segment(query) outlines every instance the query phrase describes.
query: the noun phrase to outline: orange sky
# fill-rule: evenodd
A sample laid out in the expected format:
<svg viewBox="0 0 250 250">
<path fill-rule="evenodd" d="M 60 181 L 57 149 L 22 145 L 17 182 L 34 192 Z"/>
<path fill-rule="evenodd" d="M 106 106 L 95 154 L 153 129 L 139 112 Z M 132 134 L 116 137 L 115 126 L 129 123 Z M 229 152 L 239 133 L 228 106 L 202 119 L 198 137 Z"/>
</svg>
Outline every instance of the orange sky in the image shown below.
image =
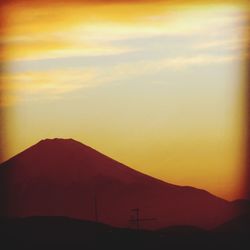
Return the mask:
<svg viewBox="0 0 250 250">
<path fill-rule="evenodd" d="M 5 120 L 5 160 L 43 138 L 59 137 L 76 139 L 138 170 L 169 182 L 181 185 L 190 185 L 207 190 L 230 200 L 241 196 L 241 182 L 244 157 L 244 126 L 243 89 L 244 47 L 249 40 L 244 36 L 248 11 L 244 5 L 233 1 L 216 1 L 216 4 L 204 1 L 184 1 L 135 1 L 69 1 L 53 1 L 43 2 L 23 0 L 13 0 L 3 5 L 5 21 L 1 31 L 3 35 L 2 41 L 3 49 L 1 60 L 5 69 L 1 76 L 1 89 L 4 93 L 1 100 L 1 107 Z"/>
</svg>

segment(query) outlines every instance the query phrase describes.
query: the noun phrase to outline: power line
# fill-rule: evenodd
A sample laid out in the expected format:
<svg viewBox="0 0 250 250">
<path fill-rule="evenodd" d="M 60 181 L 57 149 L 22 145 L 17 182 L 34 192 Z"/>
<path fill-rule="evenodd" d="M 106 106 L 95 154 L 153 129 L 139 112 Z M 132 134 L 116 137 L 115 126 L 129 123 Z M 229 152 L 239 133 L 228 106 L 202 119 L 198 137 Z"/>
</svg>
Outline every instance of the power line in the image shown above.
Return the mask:
<svg viewBox="0 0 250 250">
<path fill-rule="evenodd" d="M 150 221 L 154 221 L 157 219 L 155 218 L 140 218 L 140 210 L 139 208 L 135 208 L 130 210 L 133 212 L 134 216 L 132 216 L 132 218 L 128 221 L 131 223 L 137 224 L 136 225 L 136 229 L 139 230 L 140 230 L 140 225 L 141 227 L 140 223 L 143 222 Z"/>
</svg>

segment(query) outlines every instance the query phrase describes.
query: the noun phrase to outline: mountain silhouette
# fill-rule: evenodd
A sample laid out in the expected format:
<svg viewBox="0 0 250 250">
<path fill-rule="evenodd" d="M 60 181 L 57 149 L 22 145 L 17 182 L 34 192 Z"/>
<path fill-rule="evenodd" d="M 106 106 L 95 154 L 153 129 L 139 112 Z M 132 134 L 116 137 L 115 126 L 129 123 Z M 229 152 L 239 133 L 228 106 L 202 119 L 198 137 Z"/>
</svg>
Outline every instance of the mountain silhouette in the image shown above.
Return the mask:
<svg viewBox="0 0 250 250">
<path fill-rule="evenodd" d="M 175 225 L 187 225 L 209 229 L 225 222 L 236 216 L 234 204 L 217 197 L 205 191 L 191 187 L 183 187 L 167 183 L 134 170 L 73 139 L 45 139 L 10 159 L 0 165 L 0 180 L 5 186 L 5 193 L 0 194 L 0 202 L 6 205 L 6 215 L 10 217 L 51 216 L 63 216 L 78 219 L 96 221 L 118 227 L 125 227 L 134 226 L 129 223 L 132 213 L 130 209 L 139 208 L 141 217 L 153 217 L 157 220 L 141 222 L 141 228 L 157 229 Z"/>
</svg>

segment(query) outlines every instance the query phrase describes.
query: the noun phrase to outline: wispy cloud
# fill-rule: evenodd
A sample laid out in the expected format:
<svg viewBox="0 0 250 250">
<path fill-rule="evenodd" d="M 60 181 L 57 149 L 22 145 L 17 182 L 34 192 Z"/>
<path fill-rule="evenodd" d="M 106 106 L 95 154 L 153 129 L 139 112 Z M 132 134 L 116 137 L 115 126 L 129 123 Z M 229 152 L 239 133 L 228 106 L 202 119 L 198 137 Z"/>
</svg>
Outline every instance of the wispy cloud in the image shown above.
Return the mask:
<svg viewBox="0 0 250 250">
<path fill-rule="evenodd" d="M 203 54 L 202 54 L 191 57 L 189 56 L 185 56 L 152 61 L 142 61 L 131 63 L 126 63 L 115 66 L 111 66 L 103 68 L 97 68 L 77 69 L 59 70 L 32 72 L 25 72 L 2 76 L 2 81 L 6 83 L 2 88 L 6 94 L 5 101 L 4 103 L 14 104 L 15 102 L 45 99 L 56 100 L 64 97 L 69 93 L 84 89 L 85 88 L 90 88 L 130 79 L 130 81 L 136 76 L 143 78 L 150 74 L 156 74 L 162 71 L 179 71 L 187 69 L 191 67 L 201 67 L 210 65 L 230 63 L 241 59 L 240 57 L 234 56 L 214 56 Z"/>
<path fill-rule="evenodd" d="M 135 48 L 131 48 L 127 46 L 114 46 L 111 44 L 94 42 L 90 43 L 89 41 L 80 41 L 79 39 L 73 40 L 66 37 L 72 35 L 69 33 L 63 38 L 59 36 L 51 38 L 52 34 L 46 34 L 22 37 L 22 36 L 2 40 L 2 44 L 5 46 L 4 53 L 4 57 L 6 61 L 29 60 L 39 60 L 53 58 L 64 58 L 69 56 L 73 57 L 86 56 L 98 56 L 113 55 L 117 55 L 130 52 L 135 50 Z"/>
<path fill-rule="evenodd" d="M 225 50 L 242 50 L 247 47 L 245 46 L 248 44 L 249 40 L 248 38 L 244 38 L 243 36 L 239 36 L 239 37 L 230 38 L 226 39 L 222 39 L 207 41 L 195 45 L 194 48 L 198 50 L 204 50 L 217 48 L 221 48 Z"/>
<path fill-rule="evenodd" d="M 34 14 L 28 13 L 24 10 L 20 13 L 16 13 L 17 17 L 11 15 L 8 30 L 8 35 L 1 40 L 4 47 L 4 58 L 9 61 L 14 60 L 39 60 L 49 58 L 64 58 L 70 56 L 94 56 L 117 55 L 126 53 L 138 50 L 138 47 L 118 46 L 113 44 L 113 41 L 141 38 L 145 39 L 150 37 L 165 36 L 177 37 L 194 36 L 201 36 L 209 34 L 216 34 L 229 27 L 237 26 L 241 22 L 244 14 L 236 7 L 225 6 L 207 10 L 204 8 L 196 12 L 191 8 L 175 10 L 164 4 L 161 10 L 147 10 L 149 6 L 137 15 L 136 21 L 131 22 L 129 14 L 126 22 L 124 22 L 115 15 L 113 20 L 112 13 L 105 14 L 105 8 L 100 8 L 96 14 L 97 18 L 85 13 L 87 10 L 81 7 L 73 9 L 76 16 L 67 15 L 68 9 L 64 6 L 59 8 L 55 18 L 56 22 L 54 29 L 50 13 L 51 9 L 34 9 Z M 122 7 L 125 12 L 131 12 L 131 5 L 130 8 Z M 87 16 L 87 22 L 83 17 Z M 91 9 L 90 13 L 96 10 Z M 23 18 L 26 22 L 22 22 Z M 28 18 L 32 20 L 26 20 Z"/>
<path fill-rule="evenodd" d="M 52 99 L 50 100 L 61 98 L 66 94 L 80 89 L 94 86 L 93 79 L 95 79 L 95 72 L 92 68 L 87 70 L 81 69 L 73 70 L 69 69 L 68 70 L 64 70 L 37 72 L 25 72 L 13 74 L 7 75 L 9 74 L 2 75 L 1 79 L 4 84 L 0 86 L 3 92 L 4 90 L 5 96 L 2 106 L 6 106 L 25 101 L 45 99 Z"/>
<path fill-rule="evenodd" d="M 202 67 L 219 64 L 225 64 L 233 62 L 242 60 L 242 57 L 235 55 L 221 55 L 198 54 L 193 56 L 182 56 L 152 61 L 141 61 L 133 63 L 121 64 L 114 67 L 108 71 L 106 69 L 106 77 L 104 76 L 105 80 L 108 75 L 109 81 L 113 80 L 113 81 L 124 78 L 130 78 L 136 76 L 140 76 L 144 77 L 150 74 L 156 74 L 162 71 L 168 71 L 166 72 L 175 71 L 181 71 L 190 68 L 198 67 Z"/>
<path fill-rule="evenodd" d="M 9 100 L 22 101 L 48 99 L 52 100 L 65 97 L 69 93 L 88 88 L 125 80 L 131 82 L 134 77 L 146 77 L 150 74 L 156 74 L 162 71 L 179 71 L 197 67 L 203 67 L 240 61 L 242 56 L 238 53 L 210 53 L 209 48 L 226 47 L 232 50 L 242 45 L 242 38 L 233 37 L 230 29 L 242 25 L 242 20 L 244 16 L 237 7 L 225 7 L 212 10 L 204 8 L 196 12 L 190 9 L 183 11 L 171 13 L 171 11 L 162 10 L 160 15 L 139 15 L 137 22 L 133 23 L 127 22 L 99 21 L 82 23 L 77 21 L 72 25 L 56 30 L 50 30 L 49 26 L 41 32 L 24 32 L 24 34 L 15 33 L 3 38 L 2 42 L 5 46 L 6 57 L 10 63 L 16 61 L 22 62 L 29 60 L 40 60 L 58 58 L 63 60 L 72 57 L 96 57 L 96 64 L 89 65 L 86 63 L 85 68 L 81 69 L 77 59 L 73 69 L 54 69 L 53 65 L 49 70 L 32 70 L 32 67 L 21 72 L 12 72 L 2 76 L 5 95 L 10 96 Z M 158 58 L 145 57 L 133 59 L 128 57 L 126 62 L 116 60 L 105 66 L 105 56 L 112 55 L 119 55 L 141 50 L 146 52 L 151 49 L 150 53 L 161 52 Z M 175 41 L 171 39 L 156 49 L 156 44 L 151 43 L 149 47 L 144 46 L 143 42 L 148 41 L 152 38 L 159 38 L 157 42 L 161 41 L 160 36 L 170 37 L 184 41 L 180 48 L 180 53 L 177 49 L 174 54 L 164 52 L 165 47 L 171 48 L 175 45 Z M 185 43 L 187 36 L 193 39 L 187 47 Z M 141 46 L 132 42 L 140 38 Z M 222 27 L 227 36 L 220 36 Z M 102 61 L 102 65 L 97 61 Z"/>
</svg>

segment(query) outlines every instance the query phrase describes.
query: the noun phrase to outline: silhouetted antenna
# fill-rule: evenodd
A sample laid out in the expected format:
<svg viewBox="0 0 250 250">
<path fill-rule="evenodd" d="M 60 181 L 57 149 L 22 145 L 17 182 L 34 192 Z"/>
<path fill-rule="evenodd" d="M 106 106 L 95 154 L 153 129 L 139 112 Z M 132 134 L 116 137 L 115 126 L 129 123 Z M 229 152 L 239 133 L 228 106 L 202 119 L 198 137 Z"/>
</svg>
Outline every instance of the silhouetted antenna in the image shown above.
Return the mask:
<svg viewBox="0 0 250 250">
<path fill-rule="evenodd" d="M 132 217 L 131 222 L 132 222 L 136 223 L 136 227 L 138 231 L 140 228 L 140 223 L 139 212 L 139 208 L 134 208 L 136 209 L 131 209 L 132 212 L 134 212 L 135 216 L 134 220 Z"/>
<path fill-rule="evenodd" d="M 136 225 L 136 229 L 139 230 L 140 228 L 140 222 L 153 221 L 157 220 L 155 219 L 157 218 L 140 218 L 140 209 L 138 208 L 134 208 L 136 209 L 132 209 L 130 210 L 134 213 L 133 214 L 130 220 L 129 221 L 129 222 L 134 224 Z"/>
<path fill-rule="evenodd" d="M 97 223 L 99 221 L 98 214 L 98 210 L 97 195 L 95 191 L 94 196 L 94 206 L 95 220 Z"/>
</svg>

